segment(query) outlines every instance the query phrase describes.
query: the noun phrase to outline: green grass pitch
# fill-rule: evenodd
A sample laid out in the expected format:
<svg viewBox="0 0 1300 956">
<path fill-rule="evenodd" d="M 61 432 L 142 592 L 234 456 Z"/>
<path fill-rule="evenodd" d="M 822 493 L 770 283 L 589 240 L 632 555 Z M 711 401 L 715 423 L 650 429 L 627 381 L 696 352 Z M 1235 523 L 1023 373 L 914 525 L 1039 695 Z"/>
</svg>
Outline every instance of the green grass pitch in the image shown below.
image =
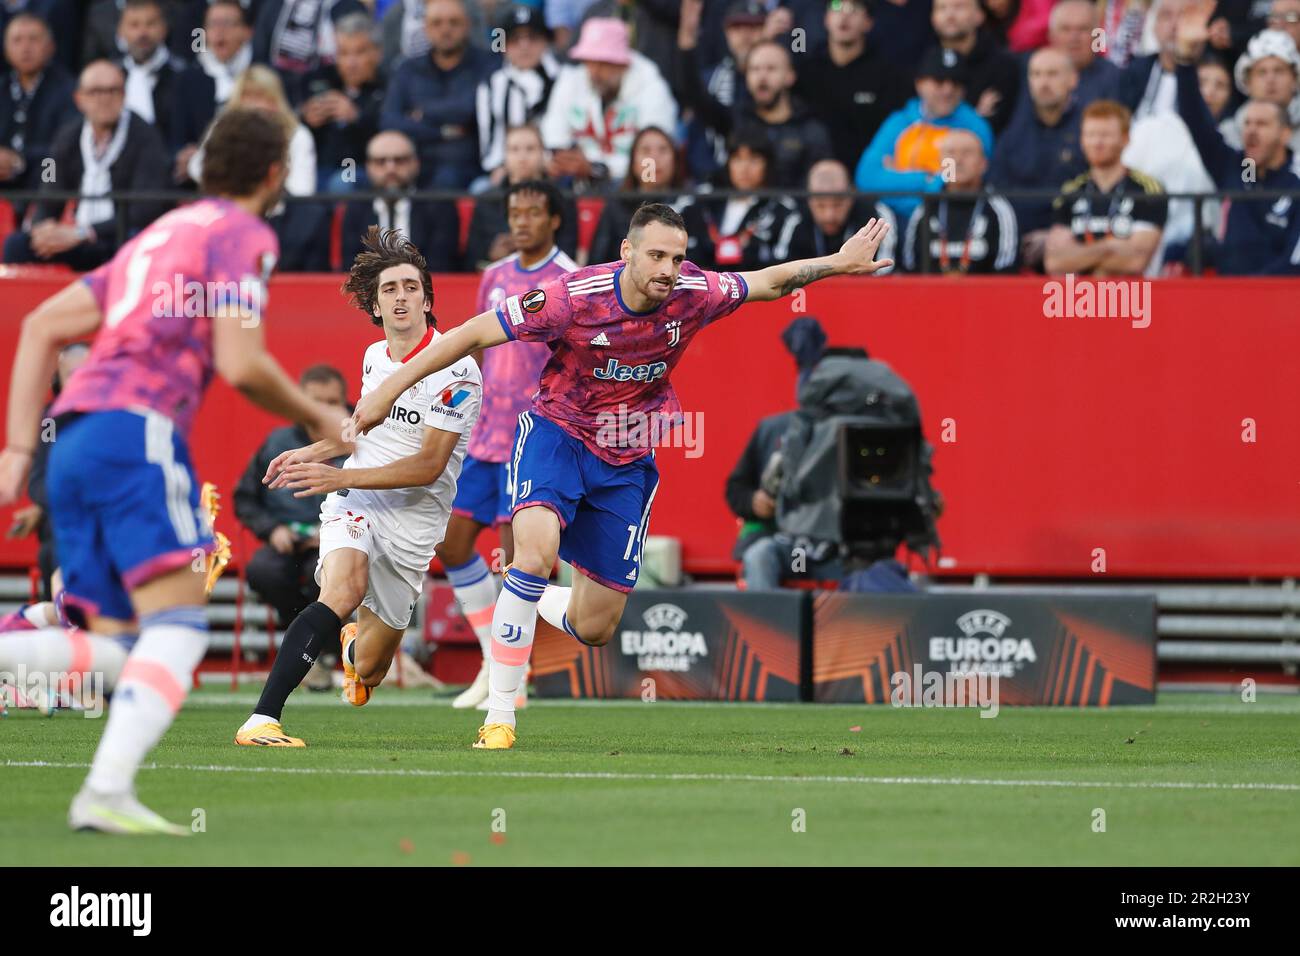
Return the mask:
<svg viewBox="0 0 1300 956">
<path fill-rule="evenodd" d="M 480 714 L 457 712 L 423 692 L 382 689 L 363 710 L 299 690 L 286 707 L 286 730 L 309 741 L 306 750 L 236 748 L 231 737 L 254 701 L 248 691 L 195 693 L 137 781 L 140 799 L 172 820 L 189 822 L 200 808 L 206 831 L 184 838 L 116 838 L 67 830 L 66 807 L 85 772 L 103 724 L 66 711 L 51 718 L 13 709 L 0 723 L 0 841 L 7 865 L 246 864 L 482 865 L 487 864 L 869 864 L 1297 865 L 1300 855 L 1300 698 L 1165 694 L 1156 707 L 1101 710 L 1020 708 L 983 720 L 976 711 L 844 706 L 541 701 L 521 714 L 521 737 L 514 752 L 479 752 L 469 749 Z"/>
</svg>

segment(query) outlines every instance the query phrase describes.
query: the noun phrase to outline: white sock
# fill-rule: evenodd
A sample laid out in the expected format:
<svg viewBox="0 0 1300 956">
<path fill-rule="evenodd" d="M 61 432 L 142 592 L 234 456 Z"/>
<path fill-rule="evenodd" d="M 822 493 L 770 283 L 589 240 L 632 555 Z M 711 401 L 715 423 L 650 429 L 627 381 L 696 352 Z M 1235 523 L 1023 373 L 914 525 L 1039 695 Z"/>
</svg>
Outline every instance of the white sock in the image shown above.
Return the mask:
<svg viewBox="0 0 1300 956">
<path fill-rule="evenodd" d="M 538 602 L 538 613 L 546 622 L 557 629 L 564 631 L 576 637 L 576 633 L 567 619 L 566 614 L 572 593 L 572 588 L 553 585 L 548 585 Z"/>
<path fill-rule="evenodd" d="M 129 793 L 140 764 L 170 726 L 192 683 L 193 675 L 207 648 L 208 632 L 205 609 L 200 606 L 177 606 L 141 619 L 141 634 L 124 667 L 110 706 L 107 723 L 86 782 L 88 788 L 105 793 Z"/>
<path fill-rule="evenodd" d="M 480 555 L 476 554 L 462 566 L 446 568 L 446 572 L 461 610 L 478 638 L 485 661 L 489 658 L 492 640 L 493 609 L 497 594 L 497 584 L 486 563 Z"/>
<path fill-rule="evenodd" d="M 485 723 L 504 723 L 515 726 L 515 698 L 527 667 L 535 630 L 538 600 L 546 587 L 546 579 L 511 568 L 504 577 L 502 591 L 496 603 L 493 621 L 489 684 L 489 708 Z"/>
<path fill-rule="evenodd" d="M 22 612 L 24 618 L 36 628 L 44 628 L 58 625 L 58 614 L 53 602 L 41 602 L 26 606 Z"/>
<path fill-rule="evenodd" d="M 41 630 L 0 634 L 0 672 L 17 675 L 21 669 L 30 674 L 71 674 L 102 673 L 105 692 L 114 688 L 127 657 L 126 647 L 116 639 L 76 629 L 67 631 L 60 627 L 45 627 Z"/>
<path fill-rule="evenodd" d="M 266 723 L 280 723 L 277 719 L 266 715 L 254 713 L 245 722 L 240 728 L 240 732 L 247 731 Z"/>
</svg>

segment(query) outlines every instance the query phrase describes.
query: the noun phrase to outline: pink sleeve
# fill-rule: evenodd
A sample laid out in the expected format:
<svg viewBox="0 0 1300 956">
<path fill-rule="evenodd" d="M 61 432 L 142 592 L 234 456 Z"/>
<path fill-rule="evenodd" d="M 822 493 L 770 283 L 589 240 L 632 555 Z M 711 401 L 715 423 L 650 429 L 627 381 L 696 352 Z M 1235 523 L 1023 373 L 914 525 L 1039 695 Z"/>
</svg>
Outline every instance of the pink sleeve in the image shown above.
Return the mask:
<svg viewBox="0 0 1300 956">
<path fill-rule="evenodd" d="M 707 279 L 709 291 L 705 311 L 704 324 L 708 324 L 729 315 L 745 302 L 748 294 L 747 284 L 739 273 L 729 272 L 716 273 L 705 271 L 705 275 Z"/>
<path fill-rule="evenodd" d="M 571 322 L 571 311 L 567 283 L 562 278 L 545 283 L 521 295 L 509 296 L 496 310 L 497 317 L 508 338 L 528 342 L 549 342 L 560 338 Z"/>
<path fill-rule="evenodd" d="M 101 312 L 105 310 L 109 273 L 114 260 L 110 259 L 94 270 L 86 274 L 82 278 L 98 304 Z"/>
<path fill-rule="evenodd" d="M 230 230 L 216 239 L 209 248 L 209 279 L 218 289 L 238 288 L 238 303 L 248 308 L 254 316 L 260 317 L 267 299 L 266 286 L 278 260 L 278 242 L 273 231 L 268 227 L 252 230 Z"/>
</svg>

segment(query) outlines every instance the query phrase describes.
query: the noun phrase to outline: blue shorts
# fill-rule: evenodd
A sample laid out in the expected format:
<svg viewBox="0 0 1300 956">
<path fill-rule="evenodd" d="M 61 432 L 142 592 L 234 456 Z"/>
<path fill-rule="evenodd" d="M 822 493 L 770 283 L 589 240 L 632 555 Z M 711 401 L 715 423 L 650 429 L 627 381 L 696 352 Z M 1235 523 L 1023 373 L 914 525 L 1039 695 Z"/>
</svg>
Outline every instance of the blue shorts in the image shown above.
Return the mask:
<svg viewBox="0 0 1300 956">
<path fill-rule="evenodd" d="M 511 493 L 509 483 L 509 463 L 488 462 L 466 455 L 457 484 L 457 491 L 452 510 L 453 514 L 469 518 L 480 524 L 489 526 L 509 522 L 511 510 Z"/>
<path fill-rule="evenodd" d="M 215 547 L 208 519 L 199 504 L 200 488 L 193 472 L 186 444 L 167 417 L 155 412 L 102 411 L 61 419 L 50 453 L 46 480 L 52 525 L 69 605 L 97 615 L 129 620 L 136 616 L 128 592 L 159 575 L 190 565 Z"/>
<path fill-rule="evenodd" d="M 605 586 L 623 592 L 631 592 L 639 573 L 639 564 L 659 477 L 652 453 L 630 464 L 613 465 L 597 457 L 579 440 L 536 412 L 524 412 L 520 417 L 513 458 L 515 481 L 512 514 L 531 506 L 549 507 L 558 517 L 562 528 L 558 555 L 583 574 Z"/>
</svg>

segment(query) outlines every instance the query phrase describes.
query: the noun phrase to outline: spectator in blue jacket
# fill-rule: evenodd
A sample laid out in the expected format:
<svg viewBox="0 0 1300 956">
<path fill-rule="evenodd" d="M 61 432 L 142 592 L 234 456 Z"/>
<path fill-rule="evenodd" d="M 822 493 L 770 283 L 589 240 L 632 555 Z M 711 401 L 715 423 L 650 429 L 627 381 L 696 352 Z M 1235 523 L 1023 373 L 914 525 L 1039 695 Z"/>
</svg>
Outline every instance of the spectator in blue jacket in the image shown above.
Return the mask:
<svg viewBox="0 0 1300 956">
<path fill-rule="evenodd" d="M 6 31 L 9 24 L 20 17 L 28 15 L 36 16 L 49 27 L 55 49 L 54 58 L 70 77 L 74 76 L 83 64 L 79 58 L 81 53 L 80 34 L 81 12 L 75 0 L 3 0 L 0 4 L 0 34 Z M 7 52 L 5 66 L 13 67 L 13 63 L 7 60 Z"/>
<path fill-rule="evenodd" d="M 497 68 L 498 58 L 469 44 L 469 16 L 462 0 L 428 0 L 425 6 L 425 32 L 432 46 L 428 55 L 412 58 L 400 64 L 390 83 L 381 118 L 382 128 L 403 131 L 415 142 L 420 152 L 423 188 L 465 189 L 480 171 L 476 110 L 477 87 Z"/>
<path fill-rule="evenodd" d="M 54 46 L 49 27 L 37 15 L 20 14 L 9 20 L 3 34 L 5 57 L 11 67 L 0 78 L 0 189 L 34 189 L 40 182 L 41 163 L 50 153 L 51 145 L 58 129 L 77 115 L 73 99 L 74 81 L 53 58 Z"/>
<path fill-rule="evenodd" d="M 1096 40 L 1095 31 L 1100 27 L 1100 9 L 1092 0 L 1059 0 L 1051 9 L 1049 20 L 1049 45 L 1068 55 L 1077 73 L 1078 80 L 1075 99 L 1081 109 L 1097 99 L 1116 99 L 1119 88 L 1120 68 L 1094 49 Z"/>
<path fill-rule="evenodd" d="M 987 176 L 990 185 L 1003 190 L 1059 190 L 1064 183 L 1085 171 L 1087 166 L 1080 144 L 1080 109 L 1073 96 L 1076 85 L 1076 72 L 1068 56 L 1058 49 L 1049 47 L 1036 50 L 1029 60 L 1027 102 L 1022 102 L 1011 123 L 999 138 Z M 1041 269 L 1046 240 L 1052 221 L 1052 196 L 1039 199 L 1011 196 L 1010 200 L 1018 220 L 1021 239 L 1021 260 L 1028 268 Z"/>
<path fill-rule="evenodd" d="M 968 104 L 963 102 L 966 80 L 965 65 L 961 57 L 952 50 L 933 48 L 925 55 L 917 71 L 916 88 L 918 95 L 886 120 L 860 159 L 855 174 L 855 184 L 861 192 L 880 194 L 900 191 L 939 192 L 943 185 L 939 142 L 949 129 L 967 129 L 979 137 L 986 155 L 993 154 L 993 135 L 989 124 Z M 882 199 L 903 222 L 920 203 L 916 197 L 883 195 Z"/>
<path fill-rule="evenodd" d="M 1288 144 L 1293 129 L 1285 106 L 1260 100 L 1250 100 L 1243 111 L 1242 150 L 1231 148 L 1216 127 L 1199 89 L 1196 64 L 1208 38 L 1208 28 L 1202 17 L 1189 14 L 1179 18 L 1175 56 L 1178 112 L 1187 126 L 1207 171 L 1221 190 L 1300 191 L 1300 179 L 1292 169 L 1293 156 Z M 1214 266 L 1223 275 L 1300 275 L 1300 205 L 1291 197 L 1272 200 L 1235 200 L 1230 203 L 1224 237 Z"/>
</svg>

